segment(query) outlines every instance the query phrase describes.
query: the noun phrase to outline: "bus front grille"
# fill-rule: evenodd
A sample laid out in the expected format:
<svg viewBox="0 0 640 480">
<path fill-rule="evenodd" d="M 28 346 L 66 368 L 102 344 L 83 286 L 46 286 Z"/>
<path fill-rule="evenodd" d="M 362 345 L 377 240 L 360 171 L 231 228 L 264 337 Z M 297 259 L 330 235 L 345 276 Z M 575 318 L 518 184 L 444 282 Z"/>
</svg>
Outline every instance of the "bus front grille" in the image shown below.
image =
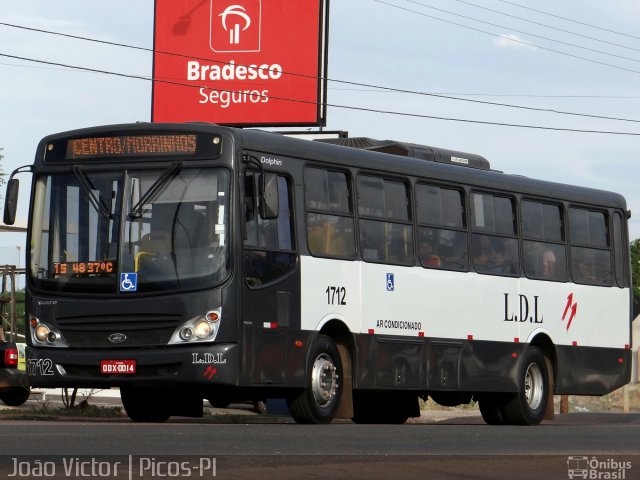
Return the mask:
<svg viewBox="0 0 640 480">
<path fill-rule="evenodd" d="M 58 323 L 62 336 L 70 347 L 81 348 L 105 347 L 109 348 L 166 345 L 181 321 L 181 316 L 164 316 L 164 317 L 142 315 L 138 316 L 112 317 L 66 318 L 62 319 L 58 318 Z"/>
</svg>

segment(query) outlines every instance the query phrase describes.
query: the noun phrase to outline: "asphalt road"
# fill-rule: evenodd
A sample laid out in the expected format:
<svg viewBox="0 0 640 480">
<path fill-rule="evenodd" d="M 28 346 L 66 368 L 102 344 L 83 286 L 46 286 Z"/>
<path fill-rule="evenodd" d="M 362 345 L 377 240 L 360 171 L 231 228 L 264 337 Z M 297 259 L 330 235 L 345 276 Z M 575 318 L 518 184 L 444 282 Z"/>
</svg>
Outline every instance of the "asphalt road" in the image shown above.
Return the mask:
<svg viewBox="0 0 640 480">
<path fill-rule="evenodd" d="M 165 424 L 135 424 L 126 420 L 81 422 L 77 421 L 0 421 L 0 474 L 3 478 L 15 472 L 16 462 L 23 466 L 22 478 L 46 478 L 33 474 L 37 459 L 56 469 L 54 478 L 83 478 L 85 475 L 68 476 L 63 469 L 74 459 L 88 461 L 120 462 L 119 478 L 156 478 L 177 476 L 188 471 L 178 469 L 216 458 L 216 478 L 279 478 L 340 478 L 359 479 L 442 478 L 479 479 L 568 478 L 568 468 L 592 462 L 600 476 L 584 478 L 640 478 L 640 414 L 570 414 L 536 427 L 501 427 L 484 425 L 477 416 L 469 416 L 396 426 L 357 425 L 350 423 L 305 426 L 287 423 L 210 423 L 217 419 L 179 421 L 175 420 Z M 189 471 L 191 478 L 210 478 L 210 472 Z M 162 471 L 162 465 L 175 466 L 174 471 Z M 131 477 L 123 468 L 131 465 Z M 154 471 L 154 463 L 161 465 Z"/>
</svg>

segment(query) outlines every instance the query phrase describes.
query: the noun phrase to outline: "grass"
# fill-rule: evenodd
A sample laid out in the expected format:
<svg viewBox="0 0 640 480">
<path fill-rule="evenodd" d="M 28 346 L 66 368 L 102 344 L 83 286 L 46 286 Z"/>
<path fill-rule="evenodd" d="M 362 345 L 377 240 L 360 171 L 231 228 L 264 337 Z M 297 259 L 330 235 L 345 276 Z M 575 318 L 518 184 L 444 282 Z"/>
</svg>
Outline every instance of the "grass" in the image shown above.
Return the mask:
<svg viewBox="0 0 640 480">
<path fill-rule="evenodd" d="M 39 401 L 34 405 L 3 409 L 0 409 L 0 418 L 19 420 L 54 420 L 61 417 L 88 418 L 125 418 L 126 416 L 123 411 L 123 408 L 119 406 L 110 407 L 91 405 L 87 403 L 82 403 L 77 406 L 72 408 L 60 407 L 52 407 L 50 403 Z"/>
</svg>

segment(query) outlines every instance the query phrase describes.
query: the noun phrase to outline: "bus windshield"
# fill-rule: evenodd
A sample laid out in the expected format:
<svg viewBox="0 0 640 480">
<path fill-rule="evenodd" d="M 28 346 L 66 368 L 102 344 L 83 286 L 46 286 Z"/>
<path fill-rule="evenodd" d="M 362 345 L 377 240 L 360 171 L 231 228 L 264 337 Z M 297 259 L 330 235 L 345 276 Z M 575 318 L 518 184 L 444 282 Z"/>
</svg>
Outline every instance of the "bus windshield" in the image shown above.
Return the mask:
<svg viewBox="0 0 640 480">
<path fill-rule="evenodd" d="M 181 168 L 175 164 L 167 168 L 143 170 L 95 171 L 75 169 L 70 173 L 37 177 L 36 181 L 31 236 L 31 274 L 37 288 L 60 291 L 132 294 L 167 289 L 208 288 L 226 277 L 228 261 L 229 172 L 220 168 Z"/>
</svg>

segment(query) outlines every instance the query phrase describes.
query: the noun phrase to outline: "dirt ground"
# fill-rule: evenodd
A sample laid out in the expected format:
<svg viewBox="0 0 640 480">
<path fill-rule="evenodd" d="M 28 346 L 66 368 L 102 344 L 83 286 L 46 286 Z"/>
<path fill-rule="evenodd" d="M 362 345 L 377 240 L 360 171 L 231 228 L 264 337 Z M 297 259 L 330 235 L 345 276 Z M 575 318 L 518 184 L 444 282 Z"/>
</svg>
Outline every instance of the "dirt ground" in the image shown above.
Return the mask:
<svg viewBox="0 0 640 480">
<path fill-rule="evenodd" d="M 630 384 L 609 394 L 601 397 L 579 396 L 569 395 L 569 413 L 580 413 L 584 412 L 605 413 L 616 413 L 625 411 L 624 405 L 625 389 L 627 389 L 628 403 L 628 412 L 640 413 L 640 384 Z M 479 409 L 475 402 L 469 405 L 460 406 L 453 409 L 449 407 L 442 407 L 430 399 L 422 405 L 423 410 L 431 411 L 444 410 L 473 411 Z M 555 412 L 559 414 L 561 397 L 556 395 L 554 398 Z"/>
<path fill-rule="evenodd" d="M 640 412 L 640 384 L 630 384 L 607 395 L 600 397 L 569 396 L 569 412 L 624 412 L 624 399 L 625 395 L 624 390 L 627 389 L 628 403 L 628 408 L 630 412 Z M 559 411 L 560 396 L 555 397 L 556 412 Z"/>
</svg>

